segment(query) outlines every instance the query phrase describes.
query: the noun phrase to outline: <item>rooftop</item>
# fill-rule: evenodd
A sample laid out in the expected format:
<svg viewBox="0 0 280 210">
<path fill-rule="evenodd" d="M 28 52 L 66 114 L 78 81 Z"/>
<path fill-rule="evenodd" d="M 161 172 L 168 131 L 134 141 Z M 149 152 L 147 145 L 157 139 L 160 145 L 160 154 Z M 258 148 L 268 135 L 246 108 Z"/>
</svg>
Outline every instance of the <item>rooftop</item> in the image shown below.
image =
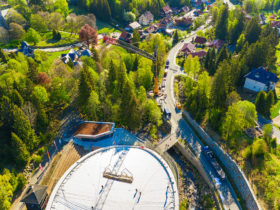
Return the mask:
<svg viewBox="0 0 280 210">
<path fill-rule="evenodd" d="M 274 73 L 267 71 L 264 67 L 260 67 L 257 69 L 252 69 L 245 77 L 259 82 L 264 84 L 268 84 L 270 82 L 274 82 L 274 83 L 278 82 L 279 79 L 278 78 Z"/>
<path fill-rule="evenodd" d="M 96 150 L 90 153 L 79 160 L 68 170 L 58 182 L 51 195 L 46 209 L 49 210 L 60 209 L 58 210 L 71 209 L 117 209 L 152 209 L 179 209 L 179 201 L 177 187 L 173 174 L 167 164 L 158 154 L 151 150 L 145 148 L 126 146 L 113 146 Z"/>
</svg>

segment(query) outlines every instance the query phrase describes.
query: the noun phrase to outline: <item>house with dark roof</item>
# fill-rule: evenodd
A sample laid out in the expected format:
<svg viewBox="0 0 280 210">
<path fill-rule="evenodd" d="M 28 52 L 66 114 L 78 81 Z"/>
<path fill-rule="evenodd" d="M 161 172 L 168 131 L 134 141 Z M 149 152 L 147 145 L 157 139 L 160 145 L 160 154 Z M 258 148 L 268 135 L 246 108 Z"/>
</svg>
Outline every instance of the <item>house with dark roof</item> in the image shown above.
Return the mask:
<svg viewBox="0 0 280 210">
<path fill-rule="evenodd" d="M 267 71 L 264 67 L 260 67 L 256 69 L 255 68 L 251 70 L 248 74 L 243 77 L 247 78 L 245 79 L 244 88 L 255 92 L 264 91 L 274 90 L 277 82 L 278 82 L 279 79 L 278 78 L 274 73 Z"/>
<path fill-rule="evenodd" d="M 166 17 L 167 16 L 171 15 L 173 11 L 172 10 L 168 4 L 166 6 L 162 8 L 163 13 Z"/>
<path fill-rule="evenodd" d="M 23 41 L 22 40 L 21 45 L 20 49 L 16 52 L 20 52 L 24 55 L 28 57 L 34 57 L 34 49 L 31 48 L 27 43 L 28 42 Z"/>
<path fill-rule="evenodd" d="M 146 26 L 150 24 L 151 22 L 152 24 L 154 20 L 154 16 L 150 11 L 146 11 L 146 12 L 142 14 L 139 18 L 139 23 L 144 26 Z"/>
<path fill-rule="evenodd" d="M 196 36 L 195 40 L 194 41 L 195 44 L 200 45 L 204 45 L 206 42 L 206 38 L 201 36 Z"/>
<path fill-rule="evenodd" d="M 195 52 L 195 48 L 196 49 L 194 44 L 190 43 L 185 43 L 182 48 L 181 51 L 182 52 L 184 52 L 186 54 L 190 53 Z"/>
<path fill-rule="evenodd" d="M 182 17 L 184 18 L 179 18 L 175 19 L 175 21 L 176 25 L 182 27 L 187 28 L 192 25 L 192 18 L 188 17 Z"/>
<path fill-rule="evenodd" d="M 92 57 L 90 56 L 92 55 L 90 50 L 88 49 L 80 49 L 76 51 L 73 49 L 72 49 L 66 54 L 61 54 L 61 60 L 66 64 L 68 64 L 71 60 L 73 63 L 75 67 L 77 65 L 82 63 L 78 63 L 80 62 L 80 58 L 84 56 L 88 57 Z"/>
<path fill-rule="evenodd" d="M 132 34 L 129 33 L 125 31 L 123 31 L 120 36 L 119 39 L 126 42 L 130 42 L 132 37 Z"/>
<path fill-rule="evenodd" d="M 218 50 L 226 43 L 222 40 L 218 39 L 216 39 L 216 40 L 208 42 L 207 45 L 207 47 L 214 47 Z"/>
<path fill-rule="evenodd" d="M 187 56 L 190 55 L 192 55 L 192 57 L 196 57 L 196 56 L 200 59 L 204 58 L 205 57 L 207 53 L 203 50 L 199 50 L 201 51 L 192 52 L 188 53 Z"/>
<path fill-rule="evenodd" d="M 26 206 L 27 210 L 39 210 L 44 209 L 47 203 L 48 197 L 48 195 L 46 191 L 48 186 L 36 185 L 37 184 L 30 186 L 29 187 L 26 193 L 22 199 L 21 202 L 24 202 Z"/>
</svg>

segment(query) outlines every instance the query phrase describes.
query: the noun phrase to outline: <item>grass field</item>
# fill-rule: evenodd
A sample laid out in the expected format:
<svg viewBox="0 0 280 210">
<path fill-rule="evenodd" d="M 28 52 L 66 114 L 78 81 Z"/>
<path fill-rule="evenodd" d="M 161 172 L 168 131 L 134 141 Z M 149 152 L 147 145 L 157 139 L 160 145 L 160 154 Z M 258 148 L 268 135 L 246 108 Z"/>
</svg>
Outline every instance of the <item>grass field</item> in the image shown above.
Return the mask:
<svg viewBox="0 0 280 210">
<path fill-rule="evenodd" d="M 108 34 L 114 32 L 122 32 L 114 28 L 110 25 L 109 24 L 99 20 L 97 20 L 96 23 L 98 29 L 98 33 L 100 34 L 104 33 Z"/>
</svg>

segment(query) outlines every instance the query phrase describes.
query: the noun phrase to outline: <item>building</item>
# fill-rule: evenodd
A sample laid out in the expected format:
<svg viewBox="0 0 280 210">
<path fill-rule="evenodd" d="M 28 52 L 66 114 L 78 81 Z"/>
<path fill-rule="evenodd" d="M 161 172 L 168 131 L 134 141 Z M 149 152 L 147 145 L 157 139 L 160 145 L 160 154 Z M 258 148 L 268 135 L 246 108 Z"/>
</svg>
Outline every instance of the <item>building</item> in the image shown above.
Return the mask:
<svg viewBox="0 0 280 210">
<path fill-rule="evenodd" d="M 129 209 L 141 209 L 145 210 L 166 209 L 170 209 L 179 210 L 179 199 L 176 181 L 168 164 L 155 152 L 144 147 L 122 146 L 112 146 L 98 149 L 84 156 L 70 167 L 61 178 L 56 185 L 50 197 L 46 208 L 47 210 L 76 209 L 102 209 L 113 210 L 120 209 L 124 210 Z"/>
<path fill-rule="evenodd" d="M 23 41 L 22 40 L 21 45 L 20 49 L 16 52 L 19 52 L 28 57 L 34 57 L 34 49 L 31 48 L 27 43 L 28 42 Z"/>
<path fill-rule="evenodd" d="M 255 92 L 258 92 L 262 90 L 265 91 L 274 90 L 275 86 L 279 79 L 278 78 L 274 73 L 267 71 L 264 67 L 260 67 L 257 69 L 253 69 L 246 75 L 245 76 L 246 79 L 245 80 L 244 88 Z"/>
<path fill-rule="evenodd" d="M 129 24 L 129 28 L 132 30 L 136 30 L 141 28 L 141 25 L 136 21 L 133 22 Z"/>
<path fill-rule="evenodd" d="M 181 11 L 184 13 L 188 13 L 190 11 L 188 6 L 185 6 L 181 8 Z"/>
<path fill-rule="evenodd" d="M 147 28 L 145 30 L 146 32 L 150 34 L 150 33 L 154 33 L 157 32 L 157 31 L 159 28 L 158 24 L 155 24 L 151 25 Z"/>
<path fill-rule="evenodd" d="M 188 53 L 187 56 L 190 55 L 192 55 L 192 57 L 196 57 L 196 56 L 200 59 L 204 58 L 205 57 L 207 53 L 203 50 L 199 50 L 201 51 L 192 52 Z"/>
<path fill-rule="evenodd" d="M 172 11 L 173 12 L 169 5 L 167 4 L 166 6 L 162 8 L 163 13 L 165 16 L 169 16 L 172 15 Z"/>
<path fill-rule="evenodd" d="M 194 44 L 190 43 L 185 43 L 182 48 L 181 51 L 182 52 L 184 52 L 186 54 L 190 53 L 195 52 L 195 48 L 196 49 Z"/>
<path fill-rule="evenodd" d="M 195 44 L 200 45 L 204 45 L 206 42 L 206 38 L 205 37 L 197 36 L 196 37 L 194 41 Z"/>
<path fill-rule="evenodd" d="M 187 28 L 192 25 L 192 18 L 188 17 L 185 17 L 176 19 L 175 20 L 176 25 L 182 27 Z"/>
<path fill-rule="evenodd" d="M 217 39 L 216 40 L 208 42 L 207 45 L 207 47 L 215 47 L 218 51 L 222 46 L 223 48 L 223 46 L 225 43 L 223 40 Z"/>
<path fill-rule="evenodd" d="M 29 187 L 26 193 L 22 199 L 21 202 L 24 202 L 26 206 L 27 210 L 39 210 L 44 209 L 47 203 L 47 201 L 48 195 L 46 191 L 47 187 L 46 186 L 36 185 L 37 184 L 30 186 Z"/>
<path fill-rule="evenodd" d="M 76 138 L 82 139 L 86 139 L 97 140 L 106 137 L 112 136 L 112 135 L 114 131 L 115 125 L 114 123 L 106 122 L 85 121 L 84 121 L 80 123 L 79 124 L 73 136 Z"/>
<path fill-rule="evenodd" d="M 161 28 L 171 28 L 169 27 L 173 26 L 173 18 L 171 16 L 167 16 L 167 17 L 162 18 L 159 23 Z"/>
<path fill-rule="evenodd" d="M 144 26 L 150 25 L 149 24 L 154 22 L 154 15 L 149 11 L 147 11 L 139 17 L 139 23 Z"/>
<path fill-rule="evenodd" d="M 72 49 L 66 54 L 61 54 L 61 60 L 66 64 L 68 64 L 71 60 L 73 63 L 75 67 L 77 65 L 82 63 L 78 63 L 80 62 L 80 58 L 84 56 L 89 57 L 91 57 L 92 54 L 90 50 L 88 49 L 84 49 L 82 48 L 76 51 L 73 49 Z"/>
<path fill-rule="evenodd" d="M 123 31 L 120 36 L 119 39 L 126 42 L 131 42 L 132 35 L 129 33 L 125 31 Z"/>
</svg>

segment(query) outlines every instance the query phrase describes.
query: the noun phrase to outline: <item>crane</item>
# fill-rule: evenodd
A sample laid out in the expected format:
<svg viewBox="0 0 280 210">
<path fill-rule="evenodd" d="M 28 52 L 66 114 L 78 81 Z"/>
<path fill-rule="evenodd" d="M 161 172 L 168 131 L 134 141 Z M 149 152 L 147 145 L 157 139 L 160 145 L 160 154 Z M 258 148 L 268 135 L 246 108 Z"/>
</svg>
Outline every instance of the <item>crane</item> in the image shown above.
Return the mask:
<svg viewBox="0 0 280 210">
<path fill-rule="evenodd" d="M 159 94 L 158 80 L 157 73 L 157 60 L 158 48 L 157 46 L 154 52 L 154 56 L 149 53 L 136 47 L 133 45 L 121 40 L 109 37 L 110 36 L 104 36 L 103 39 L 104 42 L 114 45 L 119 46 L 127 50 L 135 53 L 148 59 L 152 60 L 155 69 L 154 84 L 154 96 L 158 96 Z"/>
</svg>

